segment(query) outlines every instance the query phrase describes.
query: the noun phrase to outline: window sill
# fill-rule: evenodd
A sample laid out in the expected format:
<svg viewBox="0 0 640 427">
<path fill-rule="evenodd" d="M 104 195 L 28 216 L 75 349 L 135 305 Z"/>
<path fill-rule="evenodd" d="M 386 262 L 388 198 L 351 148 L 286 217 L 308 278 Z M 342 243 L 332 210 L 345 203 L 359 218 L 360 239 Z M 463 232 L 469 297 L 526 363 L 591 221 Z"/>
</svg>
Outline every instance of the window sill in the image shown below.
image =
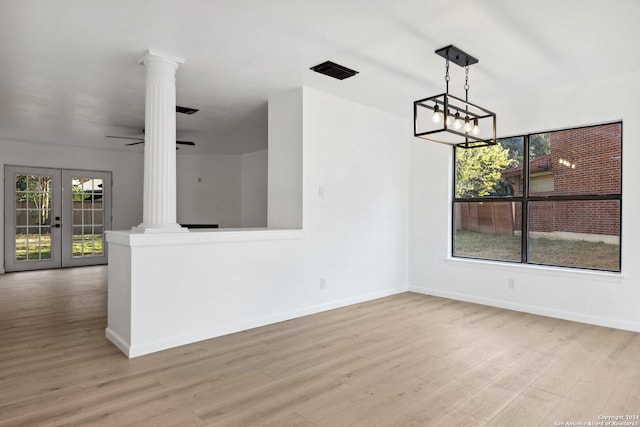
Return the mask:
<svg viewBox="0 0 640 427">
<path fill-rule="evenodd" d="M 618 283 L 622 283 L 626 277 L 622 273 L 574 268 L 568 268 L 524 264 L 465 258 L 450 257 L 446 258 L 447 263 L 494 270 L 499 270 L 506 271 L 558 277 L 562 277 L 591 280 L 599 281 L 606 280 Z"/>
</svg>

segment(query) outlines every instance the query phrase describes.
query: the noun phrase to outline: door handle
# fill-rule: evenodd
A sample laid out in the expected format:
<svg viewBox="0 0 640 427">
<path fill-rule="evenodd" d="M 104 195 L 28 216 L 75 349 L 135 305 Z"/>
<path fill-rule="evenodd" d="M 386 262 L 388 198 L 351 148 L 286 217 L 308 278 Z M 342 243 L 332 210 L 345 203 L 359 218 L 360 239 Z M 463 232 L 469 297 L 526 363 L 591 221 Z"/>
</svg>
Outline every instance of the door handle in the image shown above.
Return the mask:
<svg viewBox="0 0 640 427">
<path fill-rule="evenodd" d="M 57 228 L 61 228 L 61 224 L 58 223 L 53 225 L 55 226 L 53 227 Z"/>
</svg>

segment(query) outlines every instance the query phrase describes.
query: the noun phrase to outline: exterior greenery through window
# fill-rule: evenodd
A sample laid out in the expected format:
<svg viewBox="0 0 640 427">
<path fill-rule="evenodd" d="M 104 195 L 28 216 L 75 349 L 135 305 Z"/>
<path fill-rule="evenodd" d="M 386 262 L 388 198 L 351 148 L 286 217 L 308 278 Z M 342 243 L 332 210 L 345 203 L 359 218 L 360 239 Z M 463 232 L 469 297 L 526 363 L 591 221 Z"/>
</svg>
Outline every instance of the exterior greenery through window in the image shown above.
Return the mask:
<svg viewBox="0 0 640 427">
<path fill-rule="evenodd" d="M 455 149 L 453 221 L 453 256 L 534 264 L 611 271 L 620 271 L 620 237 L 622 198 L 622 122 L 518 136 L 500 139 L 496 146 L 472 149 Z"/>
</svg>

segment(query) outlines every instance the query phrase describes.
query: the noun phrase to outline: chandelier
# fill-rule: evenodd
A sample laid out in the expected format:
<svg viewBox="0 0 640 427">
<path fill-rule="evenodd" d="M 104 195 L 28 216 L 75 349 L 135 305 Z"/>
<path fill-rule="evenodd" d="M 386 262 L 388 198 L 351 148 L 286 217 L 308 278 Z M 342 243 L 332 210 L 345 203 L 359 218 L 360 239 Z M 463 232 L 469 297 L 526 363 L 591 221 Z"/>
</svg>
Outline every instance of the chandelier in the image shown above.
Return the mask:
<svg viewBox="0 0 640 427">
<path fill-rule="evenodd" d="M 446 144 L 462 148 L 474 148 L 496 145 L 496 114 L 478 105 L 469 102 L 469 66 L 475 64 L 478 60 L 454 46 L 450 45 L 434 51 L 445 59 L 445 80 L 446 88 L 445 93 L 414 101 L 414 136 L 435 142 Z M 465 96 L 464 100 L 449 94 L 449 67 L 450 61 L 465 69 Z"/>
</svg>

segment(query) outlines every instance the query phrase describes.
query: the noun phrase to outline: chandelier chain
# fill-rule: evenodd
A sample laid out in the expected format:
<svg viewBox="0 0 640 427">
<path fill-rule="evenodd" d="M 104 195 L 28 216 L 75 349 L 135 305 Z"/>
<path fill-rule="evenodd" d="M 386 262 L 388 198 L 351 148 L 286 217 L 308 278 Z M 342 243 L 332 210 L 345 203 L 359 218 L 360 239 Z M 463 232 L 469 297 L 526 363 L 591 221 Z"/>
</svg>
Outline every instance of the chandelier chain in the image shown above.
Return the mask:
<svg viewBox="0 0 640 427">
<path fill-rule="evenodd" d="M 447 57 L 445 66 L 446 70 L 445 76 L 446 88 L 446 92 L 448 95 L 449 89 L 449 83 L 450 79 L 449 70 L 449 60 Z"/>
<path fill-rule="evenodd" d="M 469 78 L 469 65 L 465 66 L 465 83 L 464 87 L 465 93 L 465 100 L 468 101 L 468 95 L 469 89 L 470 87 L 468 82 Z M 468 107 L 469 106 L 465 107 L 465 110 L 468 111 Z"/>
<path fill-rule="evenodd" d="M 467 92 L 468 91 L 470 87 L 468 82 L 469 80 L 469 66 L 465 66 L 465 84 L 464 88 Z"/>
</svg>

